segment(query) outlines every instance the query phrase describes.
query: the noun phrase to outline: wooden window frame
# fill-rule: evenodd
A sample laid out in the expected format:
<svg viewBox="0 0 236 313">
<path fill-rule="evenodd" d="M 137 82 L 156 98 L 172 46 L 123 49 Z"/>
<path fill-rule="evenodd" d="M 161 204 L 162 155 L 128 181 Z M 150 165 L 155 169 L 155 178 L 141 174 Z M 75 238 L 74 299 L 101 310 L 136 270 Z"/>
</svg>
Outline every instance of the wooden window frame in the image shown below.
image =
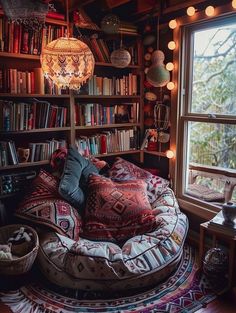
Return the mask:
<svg viewBox="0 0 236 313">
<path fill-rule="evenodd" d="M 181 143 L 184 143 L 186 139 L 186 121 L 194 121 L 215 122 L 207 116 L 195 116 L 198 114 L 192 114 L 187 111 L 186 99 L 187 96 L 184 91 L 189 90 L 190 86 L 187 82 L 193 81 L 191 79 L 187 80 L 186 74 L 184 68 L 181 64 L 187 60 L 184 55 L 184 51 L 189 44 L 186 38 L 190 38 L 190 36 L 184 36 L 184 32 L 189 31 L 191 27 L 201 27 L 201 25 L 206 25 L 207 21 L 211 22 L 216 21 L 216 24 L 219 19 L 231 17 L 236 15 L 236 11 L 232 8 L 231 3 L 226 5 L 216 8 L 216 17 L 212 18 L 206 17 L 205 12 L 203 11 L 196 12 L 193 17 L 185 16 L 178 19 L 178 26 L 173 33 L 173 39 L 176 44 L 176 48 L 173 52 L 173 61 L 175 65 L 175 69 L 173 72 L 172 80 L 175 84 L 176 87 L 172 91 L 171 97 L 172 101 L 171 116 L 171 136 L 170 149 L 176 152 L 176 157 L 170 160 L 169 168 L 170 175 L 175 193 L 181 208 L 198 216 L 205 219 L 212 218 L 219 209 L 215 204 L 212 204 L 184 194 L 184 160 L 187 152 L 186 147 Z M 235 118 L 221 116 L 217 121 L 220 123 L 235 124 Z M 224 169 L 215 169 L 213 170 L 221 175 L 226 174 L 236 179 L 236 174 Z M 188 62 L 187 66 L 191 66 L 190 58 L 187 58 Z M 189 104 L 191 99 L 187 99 Z M 184 84 L 184 79 L 187 83 Z"/>
</svg>

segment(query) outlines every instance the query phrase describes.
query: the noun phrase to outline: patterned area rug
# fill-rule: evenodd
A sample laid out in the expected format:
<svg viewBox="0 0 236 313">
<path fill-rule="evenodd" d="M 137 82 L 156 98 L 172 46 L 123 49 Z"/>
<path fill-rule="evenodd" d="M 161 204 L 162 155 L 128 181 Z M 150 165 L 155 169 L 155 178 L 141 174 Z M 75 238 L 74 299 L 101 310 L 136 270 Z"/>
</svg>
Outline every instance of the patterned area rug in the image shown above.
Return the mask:
<svg viewBox="0 0 236 313">
<path fill-rule="evenodd" d="M 160 284 L 149 290 L 136 292 L 135 294 L 126 291 L 125 296 L 120 294 L 115 295 L 111 299 L 109 295 L 96 294 L 87 292 L 64 291 L 64 295 L 61 290 L 51 286 L 46 288 L 39 282 L 30 284 L 22 287 L 14 291 L 0 293 L 0 298 L 2 302 L 9 306 L 14 313 L 63 313 L 78 312 L 83 313 L 87 312 L 94 313 L 102 313 L 106 312 L 113 313 L 152 313 L 163 312 L 176 313 L 180 312 L 189 313 L 194 312 L 205 306 L 211 301 L 216 298 L 216 294 L 211 289 L 205 277 L 197 272 L 197 254 L 194 248 L 185 244 L 183 256 L 178 269 L 168 280 Z"/>
</svg>

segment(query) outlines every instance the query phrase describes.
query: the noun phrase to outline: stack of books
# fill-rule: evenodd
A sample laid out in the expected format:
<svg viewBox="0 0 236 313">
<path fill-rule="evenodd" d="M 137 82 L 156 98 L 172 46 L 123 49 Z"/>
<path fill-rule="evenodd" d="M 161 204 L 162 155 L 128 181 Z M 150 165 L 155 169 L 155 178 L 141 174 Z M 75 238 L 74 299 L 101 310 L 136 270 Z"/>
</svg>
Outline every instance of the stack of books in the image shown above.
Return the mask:
<svg viewBox="0 0 236 313">
<path fill-rule="evenodd" d="M 236 220 L 234 224 L 231 224 L 225 223 L 225 221 L 221 210 L 212 220 L 210 220 L 208 225 L 209 229 L 215 230 L 224 234 L 231 236 L 236 236 Z"/>
</svg>

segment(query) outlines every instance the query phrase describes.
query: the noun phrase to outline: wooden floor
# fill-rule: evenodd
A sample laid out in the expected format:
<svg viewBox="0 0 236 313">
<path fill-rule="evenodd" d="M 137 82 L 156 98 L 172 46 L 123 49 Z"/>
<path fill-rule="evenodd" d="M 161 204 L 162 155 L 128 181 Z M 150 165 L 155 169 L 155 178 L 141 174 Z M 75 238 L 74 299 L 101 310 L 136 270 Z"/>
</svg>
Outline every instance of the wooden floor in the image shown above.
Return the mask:
<svg viewBox="0 0 236 313">
<path fill-rule="evenodd" d="M 198 313 L 235 313 L 236 311 L 236 287 L 235 289 L 228 293 L 218 297 L 217 299 L 208 304 L 206 308 L 203 308 L 195 312 Z M 0 313 L 12 313 L 12 311 L 6 306 L 1 303 L 0 304 Z"/>
</svg>

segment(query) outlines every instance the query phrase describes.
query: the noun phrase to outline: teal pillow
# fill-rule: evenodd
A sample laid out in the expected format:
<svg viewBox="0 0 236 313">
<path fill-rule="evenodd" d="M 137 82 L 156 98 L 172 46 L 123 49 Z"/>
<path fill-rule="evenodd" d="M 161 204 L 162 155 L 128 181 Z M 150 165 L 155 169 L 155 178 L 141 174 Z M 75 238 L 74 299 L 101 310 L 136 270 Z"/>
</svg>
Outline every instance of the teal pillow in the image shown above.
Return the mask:
<svg viewBox="0 0 236 313">
<path fill-rule="evenodd" d="M 93 173 L 98 173 L 98 169 L 87 159 L 80 155 L 76 148 L 71 147 L 68 149 L 68 153 L 65 164 L 64 169 L 59 186 L 59 191 L 60 195 L 76 208 L 80 209 L 84 207 L 85 203 L 85 195 L 84 191 L 86 186 L 89 175 Z"/>
</svg>

